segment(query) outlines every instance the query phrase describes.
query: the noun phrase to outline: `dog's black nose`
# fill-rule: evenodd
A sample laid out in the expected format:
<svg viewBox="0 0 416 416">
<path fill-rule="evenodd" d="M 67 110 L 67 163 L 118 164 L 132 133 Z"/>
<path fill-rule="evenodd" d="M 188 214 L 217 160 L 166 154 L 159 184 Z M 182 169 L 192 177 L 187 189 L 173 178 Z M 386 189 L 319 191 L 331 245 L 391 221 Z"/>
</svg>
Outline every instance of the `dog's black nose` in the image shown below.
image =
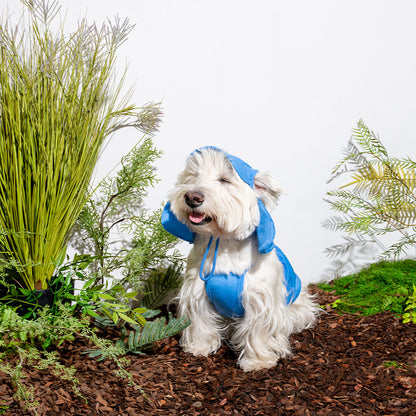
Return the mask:
<svg viewBox="0 0 416 416">
<path fill-rule="evenodd" d="M 204 201 L 204 195 L 199 192 L 190 192 L 192 191 L 188 192 L 184 195 L 185 202 L 189 207 L 194 208 L 195 208 L 201 205 Z"/>
</svg>

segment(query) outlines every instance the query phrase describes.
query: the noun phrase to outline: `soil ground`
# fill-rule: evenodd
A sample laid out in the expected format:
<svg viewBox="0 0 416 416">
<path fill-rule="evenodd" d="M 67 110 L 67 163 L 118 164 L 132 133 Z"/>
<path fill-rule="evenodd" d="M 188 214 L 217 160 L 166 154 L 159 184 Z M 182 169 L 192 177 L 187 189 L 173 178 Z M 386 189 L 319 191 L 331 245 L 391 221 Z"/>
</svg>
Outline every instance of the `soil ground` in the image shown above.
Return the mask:
<svg viewBox="0 0 416 416">
<path fill-rule="evenodd" d="M 172 337 L 159 342 L 143 356 L 130 356 L 128 369 L 141 389 L 128 385 L 115 375 L 115 364 L 109 361 L 98 362 L 81 353 L 90 346 L 79 339 L 58 348 L 62 363 L 75 366 L 82 399 L 73 392 L 71 383 L 53 375 L 51 371 L 26 368 L 25 384 L 35 386 L 35 398 L 40 404 L 37 408 L 38 415 L 114 415 L 125 416 L 188 415 L 285 415 L 359 416 L 368 415 L 416 415 L 416 325 L 405 324 L 391 314 L 386 313 L 365 317 L 352 314 L 340 315 L 328 305 L 315 327 L 292 336 L 291 341 L 293 355 L 288 359 L 280 360 L 274 369 L 246 373 L 237 367 L 235 354 L 225 344 L 216 355 L 205 358 L 184 353 L 178 345 L 178 337 Z M 0 372 L 0 415 L 34 415 L 33 411 L 24 410 L 23 404 L 12 399 L 14 390 L 10 378 Z M 317 293 L 320 304 L 325 305 L 332 303 L 336 298 L 312 285 L 310 291 Z"/>
</svg>

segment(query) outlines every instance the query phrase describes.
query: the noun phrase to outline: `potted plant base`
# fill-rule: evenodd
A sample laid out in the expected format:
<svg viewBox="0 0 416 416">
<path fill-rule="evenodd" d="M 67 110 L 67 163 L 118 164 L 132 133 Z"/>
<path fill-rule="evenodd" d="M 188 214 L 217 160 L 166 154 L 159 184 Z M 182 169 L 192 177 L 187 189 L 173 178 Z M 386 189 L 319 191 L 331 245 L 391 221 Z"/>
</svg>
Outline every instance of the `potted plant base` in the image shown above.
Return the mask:
<svg viewBox="0 0 416 416">
<path fill-rule="evenodd" d="M 36 311 L 40 308 L 47 306 L 53 307 L 58 299 L 65 303 L 70 301 L 70 298 L 74 291 L 72 282 L 63 282 L 58 278 L 52 279 L 52 280 L 47 289 L 36 289 L 36 284 L 34 290 L 27 289 L 19 287 L 14 283 L 6 285 L 4 284 L 0 284 L 0 303 L 6 304 L 14 308 L 18 314 L 27 319 L 32 319 L 36 317 Z"/>
</svg>

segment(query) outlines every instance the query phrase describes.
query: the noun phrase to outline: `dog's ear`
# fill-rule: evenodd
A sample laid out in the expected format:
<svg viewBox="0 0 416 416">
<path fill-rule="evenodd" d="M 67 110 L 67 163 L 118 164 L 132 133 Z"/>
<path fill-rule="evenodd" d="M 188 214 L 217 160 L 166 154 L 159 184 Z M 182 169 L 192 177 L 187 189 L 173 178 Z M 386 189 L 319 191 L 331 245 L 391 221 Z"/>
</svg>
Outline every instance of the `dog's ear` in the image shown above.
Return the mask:
<svg viewBox="0 0 416 416">
<path fill-rule="evenodd" d="M 280 194 L 286 193 L 285 189 L 269 174 L 265 172 L 258 172 L 254 178 L 254 190 L 257 192 L 258 196 L 263 203 L 267 209 L 271 209 L 277 204 Z"/>
</svg>

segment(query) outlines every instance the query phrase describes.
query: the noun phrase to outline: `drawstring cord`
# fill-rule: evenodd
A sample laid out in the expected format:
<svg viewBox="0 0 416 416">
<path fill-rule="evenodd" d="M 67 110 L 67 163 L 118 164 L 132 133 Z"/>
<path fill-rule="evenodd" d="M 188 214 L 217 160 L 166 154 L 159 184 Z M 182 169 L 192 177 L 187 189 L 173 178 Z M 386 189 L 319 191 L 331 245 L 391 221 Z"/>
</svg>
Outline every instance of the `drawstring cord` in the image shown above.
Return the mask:
<svg viewBox="0 0 416 416">
<path fill-rule="evenodd" d="M 213 237 L 211 236 L 208 244 L 200 267 L 199 274 L 201 280 L 206 281 L 211 278 L 214 273 L 215 270 L 218 251 L 219 243 L 219 237 L 216 241 L 216 243 L 214 253 L 213 264 L 211 272 L 205 276 L 204 277 L 203 270 L 207 256 L 211 246 L 212 240 L 213 242 Z"/>
</svg>

